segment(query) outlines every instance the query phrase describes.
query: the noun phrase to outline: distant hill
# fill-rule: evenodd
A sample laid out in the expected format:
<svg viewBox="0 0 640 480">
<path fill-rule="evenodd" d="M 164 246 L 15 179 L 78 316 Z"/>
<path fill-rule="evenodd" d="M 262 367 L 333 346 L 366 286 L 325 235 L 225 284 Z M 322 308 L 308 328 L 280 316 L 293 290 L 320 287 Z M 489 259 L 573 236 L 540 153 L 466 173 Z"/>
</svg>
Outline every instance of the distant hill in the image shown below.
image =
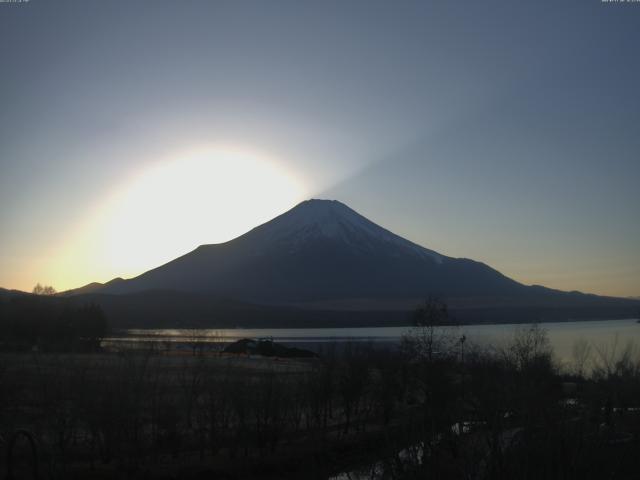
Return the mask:
<svg viewBox="0 0 640 480">
<path fill-rule="evenodd" d="M 315 308 L 288 306 L 251 304 L 200 293 L 154 290 L 128 294 L 112 295 L 98 293 L 69 297 L 69 300 L 83 304 L 96 303 L 102 307 L 112 327 L 117 328 L 277 328 L 386 326 L 410 325 L 412 321 L 412 312 L 418 301 L 409 301 L 402 308 L 386 309 L 373 307 L 368 309 Z M 497 299 L 484 303 L 468 299 L 452 299 L 447 299 L 450 308 L 451 320 L 455 323 L 509 323 L 551 321 L 564 321 L 570 319 L 602 319 L 629 318 L 636 315 L 640 302 L 596 301 L 551 303 L 542 301 L 535 303 L 524 304 Z"/>
<path fill-rule="evenodd" d="M 0 288 L 0 298 L 5 298 L 14 296 L 19 295 L 30 295 L 30 293 L 25 292 L 18 290 L 12 289 L 8 289 Z"/>
<path fill-rule="evenodd" d="M 364 304 L 348 309 L 333 306 L 308 308 L 304 307 L 250 304 L 203 293 L 152 290 L 136 293 L 119 295 L 96 293 L 62 296 L 38 296 L 39 300 L 55 308 L 78 307 L 93 304 L 101 305 L 111 328 L 119 329 L 134 328 L 278 328 L 395 326 L 412 324 L 412 312 L 418 301 L 409 300 L 401 306 L 392 308 Z M 524 305 L 500 299 L 485 298 L 483 303 L 476 299 L 462 298 L 446 299 L 450 307 L 451 319 L 453 323 L 503 323 L 549 321 L 563 321 L 569 319 L 627 318 L 636 315 L 640 302 L 593 301 L 582 304 L 563 302 L 555 304 L 544 303 Z M 0 321 L 2 317 L 2 304 L 13 298 L 36 297 L 29 293 L 0 289 Z"/>
</svg>

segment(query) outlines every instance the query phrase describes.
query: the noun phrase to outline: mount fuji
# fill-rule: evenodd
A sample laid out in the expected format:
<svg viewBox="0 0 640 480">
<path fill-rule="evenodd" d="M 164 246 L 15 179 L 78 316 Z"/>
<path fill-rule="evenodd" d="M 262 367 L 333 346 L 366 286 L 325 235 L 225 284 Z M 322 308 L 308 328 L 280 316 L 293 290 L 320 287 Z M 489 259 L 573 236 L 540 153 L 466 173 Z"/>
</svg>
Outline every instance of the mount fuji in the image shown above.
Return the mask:
<svg viewBox="0 0 640 480">
<path fill-rule="evenodd" d="M 224 327 L 241 325 L 259 327 L 400 325 L 411 321 L 409 313 L 422 300 L 432 295 L 445 299 L 456 319 L 467 323 L 560 320 L 572 318 L 623 318 L 635 314 L 640 305 L 638 301 L 554 290 L 539 286 L 526 286 L 477 261 L 449 257 L 411 242 L 375 224 L 342 203 L 328 200 L 309 200 L 299 204 L 287 212 L 226 243 L 203 245 L 176 259 L 129 280 L 119 278 L 105 284 L 94 283 L 61 294 L 80 302 L 96 302 L 102 306 L 113 324 L 122 327 L 177 327 L 181 326 Z"/>
<path fill-rule="evenodd" d="M 525 294 L 526 287 L 482 263 L 466 259 L 451 258 L 413 243 L 375 224 L 342 203 L 329 200 L 307 200 L 289 211 L 235 239 L 221 244 L 202 245 L 190 253 L 132 279 L 105 286 L 100 292 L 117 294 L 156 290 L 207 292 L 244 301 L 272 304 L 362 298 L 378 299 L 423 297 L 432 294 L 444 296 L 499 296 Z"/>
</svg>

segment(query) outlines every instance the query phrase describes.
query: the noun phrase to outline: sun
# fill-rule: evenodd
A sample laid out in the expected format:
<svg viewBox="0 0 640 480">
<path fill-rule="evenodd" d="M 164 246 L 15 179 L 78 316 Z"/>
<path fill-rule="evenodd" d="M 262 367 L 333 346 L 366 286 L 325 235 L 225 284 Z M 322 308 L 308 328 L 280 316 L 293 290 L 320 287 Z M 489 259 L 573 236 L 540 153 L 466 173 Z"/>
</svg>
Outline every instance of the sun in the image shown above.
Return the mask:
<svg viewBox="0 0 640 480">
<path fill-rule="evenodd" d="M 211 149 L 183 155 L 177 155 L 165 161 L 153 163 L 116 188 L 109 197 L 96 209 L 70 242 L 56 269 L 65 272 L 59 283 L 76 286 L 84 281 L 73 277 L 82 277 L 89 281 L 117 276 L 130 277 L 160 265 L 189 251 L 201 244 L 225 242 L 287 210 L 304 198 L 305 188 L 300 178 L 284 168 L 281 163 L 269 157 L 236 149 Z"/>
</svg>

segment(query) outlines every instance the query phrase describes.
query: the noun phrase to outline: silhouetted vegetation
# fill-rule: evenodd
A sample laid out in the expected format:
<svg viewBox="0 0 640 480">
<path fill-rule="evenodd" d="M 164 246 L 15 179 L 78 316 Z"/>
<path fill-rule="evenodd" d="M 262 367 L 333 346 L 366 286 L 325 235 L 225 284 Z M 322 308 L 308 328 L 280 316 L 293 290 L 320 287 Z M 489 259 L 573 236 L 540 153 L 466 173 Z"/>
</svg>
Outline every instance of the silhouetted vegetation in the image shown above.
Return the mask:
<svg viewBox="0 0 640 480">
<path fill-rule="evenodd" d="M 238 353 L 258 355 L 266 357 L 293 358 L 309 358 L 318 357 L 315 353 L 308 350 L 287 346 L 274 342 L 270 339 L 242 339 L 228 345 L 224 348 L 224 352 L 229 353 Z"/>
<path fill-rule="evenodd" d="M 30 295 L 19 295 L 5 299 L 0 299 L 0 348 L 7 350 L 25 350 L 38 349 L 56 351 L 94 351 L 99 349 L 100 342 L 108 330 L 107 321 L 100 307 L 94 304 L 77 305 L 46 296 Z"/>
<path fill-rule="evenodd" d="M 33 294 L 38 295 L 55 295 L 57 292 L 54 287 L 45 285 L 44 286 L 39 283 L 37 283 L 34 287 L 32 291 Z"/>
<path fill-rule="evenodd" d="M 557 366 L 543 327 L 524 326 L 504 344 L 482 349 L 463 342 L 455 327 L 434 329 L 446 313 L 441 304 L 431 302 L 417 315 L 418 326 L 396 349 L 381 349 L 368 342 L 323 345 L 317 358 L 293 359 L 254 356 L 258 353 L 242 350 L 237 353 L 154 350 L 89 355 L 37 352 L 0 354 L 0 435 L 6 439 L 2 460 L 15 431 L 25 431 L 13 446 L 14 473 L 27 472 L 33 462 L 26 438 L 31 438 L 38 451 L 39 472 L 56 478 L 327 478 L 340 472 L 352 472 L 342 478 L 384 478 L 401 480 L 419 478 L 462 479 L 565 479 L 636 478 L 640 461 L 635 453 L 640 445 L 640 356 L 632 345 L 577 346 L 573 365 Z M 82 311 L 69 312 L 60 315 L 71 324 L 83 315 Z"/>
</svg>

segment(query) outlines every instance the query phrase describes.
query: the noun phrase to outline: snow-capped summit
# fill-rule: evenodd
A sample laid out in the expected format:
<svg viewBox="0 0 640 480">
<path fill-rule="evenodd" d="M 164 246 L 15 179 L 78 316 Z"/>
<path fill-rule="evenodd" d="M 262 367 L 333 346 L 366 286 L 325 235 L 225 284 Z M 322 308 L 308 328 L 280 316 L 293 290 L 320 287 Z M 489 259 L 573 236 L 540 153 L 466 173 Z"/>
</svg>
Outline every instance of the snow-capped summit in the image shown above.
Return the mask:
<svg viewBox="0 0 640 480">
<path fill-rule="evenodd" d="M 402 248 L 419 256 L 431 258 L 438 263 L 442 263 L 444 257 L 436 252 L 427 249 L 411 242 L 379 226 L 337 200 L 328 200 L 312 199 L 300 203 L 296 207 L 247 233 L 246 236 L 258 241 L 265 245 L 280 243 L 289 245 L 291 253 L 302 247 L 310 240 L 326 239 L 347 244 L 351 247 L 366 252 L 381 252 L 390 246 Z"/>
<path fill-rule="evenodd" d="M 283 303 L 338 299 L 420 298 L 430 294 L 450 296 L 497 296 L 521 293 L 525 287 L 483 264 L 472 260 L 447 257 L 411 242 L 375 224 L 342 203 L 334 200 L 309 200 L 299 204 L 287 212 L 233 240 L 222 244 L 202 245 L 195 250 L 166 264 L 132 279 L 104 287 L 103 293 L 128 293 L 149 290 L 170 290 L 192 292 L 205 292 L 252 302 Z"/>
</svg>

